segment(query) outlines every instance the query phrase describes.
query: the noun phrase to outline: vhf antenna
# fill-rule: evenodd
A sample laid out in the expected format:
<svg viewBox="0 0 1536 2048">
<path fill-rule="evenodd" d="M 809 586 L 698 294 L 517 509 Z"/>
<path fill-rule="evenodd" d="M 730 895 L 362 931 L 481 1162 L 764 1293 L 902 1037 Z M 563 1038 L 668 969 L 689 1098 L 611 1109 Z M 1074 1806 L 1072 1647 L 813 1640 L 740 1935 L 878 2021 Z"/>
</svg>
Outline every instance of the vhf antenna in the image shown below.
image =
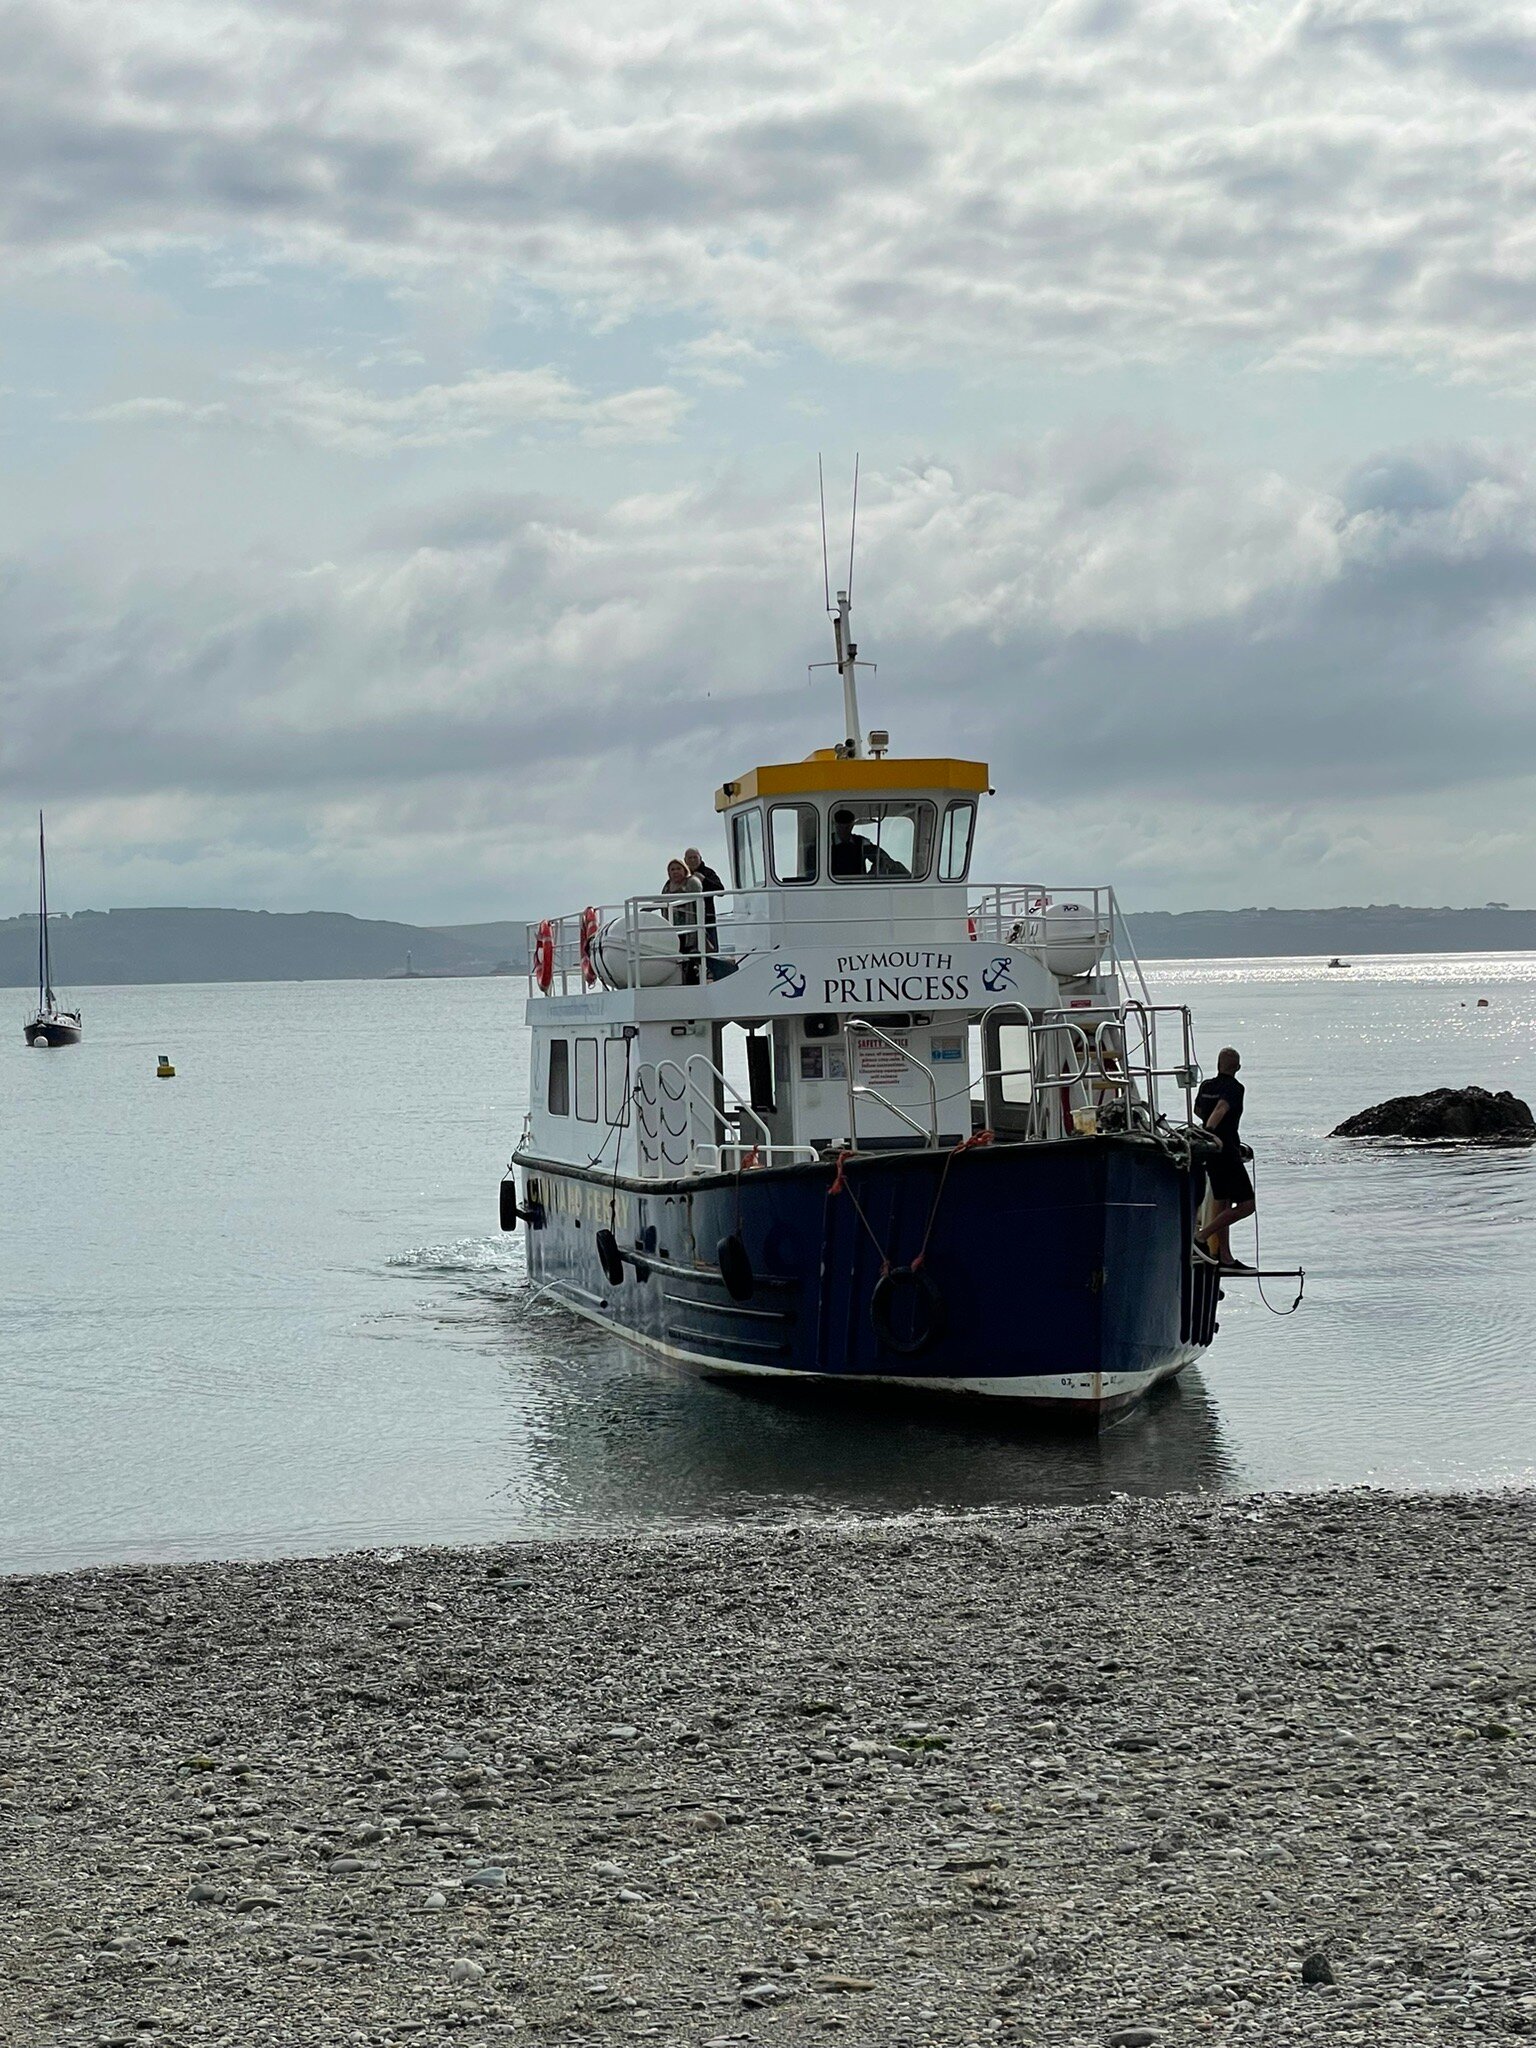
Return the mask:
<svg viewBox="0 0 1536 2048">
<path fill-rule="evenodd" d="M 824 598 L 826 611 L 830 615 L 832 610 L 829 573 L 823 459 L 818 452 L 818 480 L 820 503 L 821 533 L 824 574 Z"/>
<path fill-rule="evenodd" d="M 857 648 L 851 637 L 851 598 L 855 557 L 859 462 L 856 452 L 854 475 L 847 588 L 838 592 L 834 609 L 830 584 L 825 501 L 824 467 L 822 457 L 818 453 L 818 474 L 824 578 L 824 600 L 835 631 L 836 661 L 831 664 L 809 664 L 811 668 L 836 665 L 843 685 L 845 738 L 836 751 L 841 758 L 861 758 L 865 750 L 861 736 L 856 690 Z"/>
<path fill-rule="evenodd" d="M 859 456 L 856 451 L 853 483 L 847 596 L 851 607 L 853 585 L 859 475 Z"/>
</svg>

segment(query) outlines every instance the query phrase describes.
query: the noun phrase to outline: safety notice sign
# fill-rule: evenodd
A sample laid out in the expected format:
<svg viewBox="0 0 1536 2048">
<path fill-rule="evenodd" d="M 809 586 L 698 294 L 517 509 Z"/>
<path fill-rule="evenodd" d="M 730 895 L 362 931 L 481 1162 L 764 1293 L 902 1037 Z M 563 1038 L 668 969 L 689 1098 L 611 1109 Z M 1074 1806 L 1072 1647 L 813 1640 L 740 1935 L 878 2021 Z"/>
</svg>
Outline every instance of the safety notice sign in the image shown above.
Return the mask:
<svg viewBox="0 0 1536 2048">
<path fill-rule="evenodd" d="M 856 1079 L 864 1085 L 882 1087 L 900 1081 L 903 1069 L 909 1062 L 903 1057 L 908 1040 L 905 1035 L 894 1038 L 894 1043 L 873 1035 L 855 1034 L 853 1039 Z"/>
</svg>

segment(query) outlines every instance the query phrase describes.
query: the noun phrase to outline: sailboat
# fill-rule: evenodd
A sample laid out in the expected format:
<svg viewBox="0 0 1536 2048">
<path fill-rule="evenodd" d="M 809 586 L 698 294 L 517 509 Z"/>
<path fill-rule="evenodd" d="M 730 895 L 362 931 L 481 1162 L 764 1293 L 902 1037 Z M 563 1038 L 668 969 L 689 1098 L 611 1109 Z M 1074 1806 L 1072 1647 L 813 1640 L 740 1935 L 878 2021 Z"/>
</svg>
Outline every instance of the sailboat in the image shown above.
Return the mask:
<svg viewBox="0 0 1536 2048">
<path fill-rule="evenodd" d="M 51 977 L 52 965 L 48 923 L 46 861 L 43 814 L 39 812 L 39 977 L 37 1010 L 24 1026 L 24 1037 L 29 1046 L 41 1048 L 56 1047 L 80 1043 L 82 1035 L 81 1012 L 60 1008 Z"/>
</svg>

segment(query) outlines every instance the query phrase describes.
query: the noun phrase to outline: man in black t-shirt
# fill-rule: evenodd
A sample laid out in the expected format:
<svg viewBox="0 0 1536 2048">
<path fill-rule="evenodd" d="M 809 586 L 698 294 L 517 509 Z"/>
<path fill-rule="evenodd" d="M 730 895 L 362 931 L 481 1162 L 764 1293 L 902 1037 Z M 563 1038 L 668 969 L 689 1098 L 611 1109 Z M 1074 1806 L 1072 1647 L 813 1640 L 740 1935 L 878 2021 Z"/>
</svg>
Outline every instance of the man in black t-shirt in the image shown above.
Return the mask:
<svg viewBox="0 0 1536 2048">
<path fill-rule="evenodd" d="M 911 871 L 881 846 L 855 830 L 855 813 L 847 807 L 840 807 L 832 813 L 833 830 L 829 846 L 828 871 L 835 878 L 872 876 L 911 879 Z"/>
<path fill-rule="evenodd" d="M 1255 1191 L 1244 1159 L 1248 1152 L 1239 1135 L 1246 1093 L 1237 1076 L 1241 1063 L 1238 1051 L 1228 1046 L 1218 1053 L 1218 1073 L 1203 1082 L 1195 1100 L 1195 1112 L 1206 1131 L 1220 1140 L 1222 1150 L 1207 1166 L 1210 1191 L 1219 1207 L 1200 1233 L 1223 1267 L 1233 1270 L 1249 1270 L 1231 1254 L 1230 1226 L 1255 1214 Z"/>
</svg>

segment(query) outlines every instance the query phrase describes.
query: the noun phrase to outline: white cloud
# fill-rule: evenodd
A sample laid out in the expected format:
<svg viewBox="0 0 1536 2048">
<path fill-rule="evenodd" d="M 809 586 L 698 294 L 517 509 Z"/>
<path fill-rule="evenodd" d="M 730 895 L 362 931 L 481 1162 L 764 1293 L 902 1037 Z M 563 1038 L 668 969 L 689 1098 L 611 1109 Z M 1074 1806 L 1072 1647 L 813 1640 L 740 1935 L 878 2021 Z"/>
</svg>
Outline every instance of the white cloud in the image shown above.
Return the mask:
<svg viewBox="0 0 1536 2048">
<path fill-rule="evenodd" d="M 1536 178 L 1529 143 L 1536 42 L 1527 10 L 1449 0 L 1056 1 L 1027 16 L 984 0 L 957 11 L 783 1 L 748 12 L 711 0 L 596 0 L 583 10 L 451 0 L 429 11 L 346 0 L 324 10 L 237 0 L 21 2 L 0 42 L 0 223 L 14 264 L 99 261 L 178 244 L 242 258 L 252 249 L 395 280 L 514 279 L 559 296 L 594 323 L 642 307 L 696 313 L 726 336 L 796 335 L 841 356 L 929 362 L 1026 357 L 1067 366 L 1211 357 L 1293 365 L 1391 361 L 1442 374 L 1532 385 L 1528 338 L 1536 302 Z"/>
<path fill-rule="evenodd" d="M 773 366 L 780 359 L 776 353 L 762 348 L 744 337 L 717 330 L 690 340 L 674 351 L 672 359 L 678 370 L 702 383 L 721 389 L 739 388 L 747 382 L 747 372 Z"/>
<path fill-rule="evenodd" d="M 566 428 L 592 444 L 661 442 L 672 438 L 690 402 L 667 385 L 598 396 L 581 390 L 555 369 L 475 371 L 452 383 L 430 383 L 395 392 L 350 385 L 299 366 L 273 363 L 247 369 L 238 376 L 239 395 L 229 400 L 199 404 L 171 397 L 137 397 L 97 406 L 79 417 L 96 424 L 161 422 L 228 426 L 286 434 L 329 451 L 376 457 L 396 450 L 460 446 L 501 434 Z"/>
</svg>

